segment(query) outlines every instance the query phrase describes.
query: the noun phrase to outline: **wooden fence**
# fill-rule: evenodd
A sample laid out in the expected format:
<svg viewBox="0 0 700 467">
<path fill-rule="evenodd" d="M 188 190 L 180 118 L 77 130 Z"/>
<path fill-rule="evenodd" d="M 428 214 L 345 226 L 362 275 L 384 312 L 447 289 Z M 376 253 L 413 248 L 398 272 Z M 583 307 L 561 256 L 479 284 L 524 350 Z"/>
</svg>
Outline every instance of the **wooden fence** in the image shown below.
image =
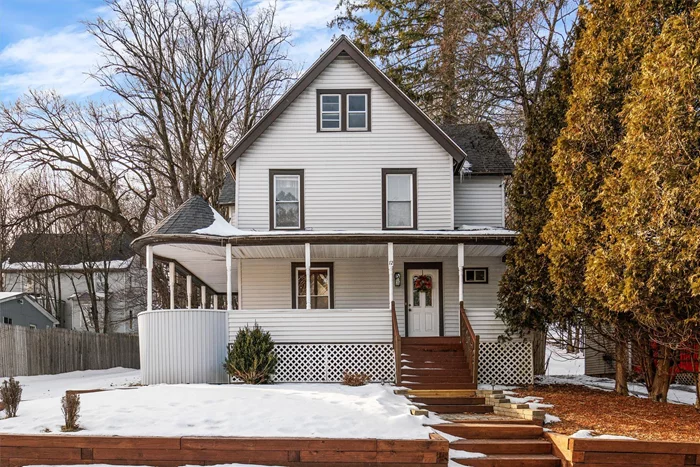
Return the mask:
<svg viewBox="0 0 700 467">
<path fill-rule="evenodd" d="M 60 329 L 31 329 L 27 327 L 0 324 L 0 377 L 52 374 L 74 371 L 104 369 L 115 367 L 140 368 L 138 336 L 122 334 L 101 334 Z"/>
</svg>

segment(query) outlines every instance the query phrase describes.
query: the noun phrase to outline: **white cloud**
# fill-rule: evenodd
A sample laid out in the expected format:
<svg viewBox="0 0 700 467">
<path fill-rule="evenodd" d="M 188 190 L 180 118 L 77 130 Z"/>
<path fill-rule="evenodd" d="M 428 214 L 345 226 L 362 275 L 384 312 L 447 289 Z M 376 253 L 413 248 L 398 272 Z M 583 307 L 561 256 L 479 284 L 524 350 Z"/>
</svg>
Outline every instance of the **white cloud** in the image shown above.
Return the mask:
<svg viewBox="0 0 700 467">
<path fill-rule="evenodd" d="M 15 97 L 31 89 L 54 89 L 63 95 L 83 97 L 98 93 L 101 89 L 97 82 L 86 74 L 95 68 L 99 59 L 99 49 L 93 38 L 86 32 L 70 26 L 55 33 L 29 37 L 10 44 L 0 51 L 0 91 L 2 100 Z"/>
</svg>

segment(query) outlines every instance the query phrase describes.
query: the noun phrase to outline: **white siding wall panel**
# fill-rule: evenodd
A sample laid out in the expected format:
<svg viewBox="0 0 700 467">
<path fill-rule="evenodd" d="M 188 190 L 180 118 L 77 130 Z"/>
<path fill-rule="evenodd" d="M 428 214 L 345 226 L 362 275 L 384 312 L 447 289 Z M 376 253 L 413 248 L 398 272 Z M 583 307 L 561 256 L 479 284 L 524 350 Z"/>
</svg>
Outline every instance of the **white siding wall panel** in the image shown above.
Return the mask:
<svg viewBox="0 0 700 467">
<path fill-rule="evenodd" d="M 503 180 L 501 176 L 463 176 L 454 178 L 454 210 L 455 226 L 468 225 L 503 226 L 503 190 L 502 186 Z"/>
<path fill-rule="evenodd" d="M 348 258 L 344 259 L 322 258 L 312 258 L 313 262 L 334 262 L 334 293 L 336 309 L 388 309 L 388 270 L 385 258 Z M 291 263 L 304 260 L 243 260 L 243 289 L 242 293 L 243 311 L 290 309 L 292 305 L 291 290 L 292 285 Z M 495 317 L 494 312 L 497 306 L 497 296 L 498 284 L 505 267 L 500 257 L 465 257 L 465 266 L 489 267 L 489 284 L 464 284 L 465 307 L 475 332 L 481 336 L 482 342 L 497 340 L 505 329 L 503 322 Z M 405 262 L 443 262 L 444 333 L 448 336 L 458 336 L 459 331 L 458 272 L 456 258 L 395 258 L 394 270 L 402 273 L 402 286 L 394 289 L 398 323 L 403 336 L 405 327 L 404 287 L 408 283 L 403 275 Z M 316 324 L 311 321 L 308 325 L 312 327 Z"/>
<path fill-rule="evenodd" d="M 240 328 L 257 324 L 265 330 L 269 332 L 276 343 L 390 343 L 392 339 L 392 324 L 391 315 L 388 308 L 377 310 L 279 310 L 257 311 L 237 310 L 230 313 L 229 326 L 229 334 L 232 342 L 235 338 L 236 334 Z"/>
<path fill-rule="evenodd" d="M 305 169 L 305 225 L 307 229 L 382 229 L 381 168 L 417 168 L 418 228 L 423 229 L 452 229 L 452 157 L 357 65 L 350 59 L 338 58 L 306 89 L 245 153 L 239 160 L 238 195 L 238 227 L 245 229 L 269 229 L 269 169 Z M 333 89 L 352 88 L 371 88 L 371 132 L 316 132 L 316 92 L 317 88 Z"/>
<path fill-rule="evenodd" d="M 140 313 L 138 317 L 141 372 L 142 384 L 215 383 L 227 382 L 227 377 L 223 364 L 227 354 L 228 334 L 227 322 L 228 314 L 223 310 L 154 310 Z"/>
</svg>

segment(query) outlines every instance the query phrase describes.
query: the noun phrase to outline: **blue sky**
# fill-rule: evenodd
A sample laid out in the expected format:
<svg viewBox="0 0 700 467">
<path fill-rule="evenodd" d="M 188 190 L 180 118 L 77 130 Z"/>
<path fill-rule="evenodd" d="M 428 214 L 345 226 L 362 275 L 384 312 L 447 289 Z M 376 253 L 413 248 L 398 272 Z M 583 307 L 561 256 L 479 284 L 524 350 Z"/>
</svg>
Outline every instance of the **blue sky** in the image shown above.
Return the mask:
<svg viewBox="0 0 700 467">
<path fill-rule="evenodd" d="M 86 76 L 86 72 L 93 69 L 98 60 L 99 50 L 90 36 L 86 34 L 80 21 L 97 17 L 105 9 L 102 0 L 0 0 L 0 100 L 5 102 L 15 99 L 29 89 L 54 89 L 66 96 L 74 99 L 97 98 L 104 94 L 96 83 Z M 291 27 L 293 32 L 292 45 L 288 53 L 295 62 L 310 65 L 329 44 L 334 32 L 325 26 L 334 17 L 337 0 L 277 0 L 278 22 Z"/>
</svg>

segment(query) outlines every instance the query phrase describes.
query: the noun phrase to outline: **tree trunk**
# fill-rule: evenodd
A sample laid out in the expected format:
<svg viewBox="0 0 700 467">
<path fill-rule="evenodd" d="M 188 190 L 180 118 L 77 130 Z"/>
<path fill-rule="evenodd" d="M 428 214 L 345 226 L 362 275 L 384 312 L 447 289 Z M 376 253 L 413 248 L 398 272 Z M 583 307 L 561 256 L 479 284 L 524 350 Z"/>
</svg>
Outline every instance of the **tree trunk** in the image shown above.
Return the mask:
<svg viewBox="0 0 700 467">
<path fill-rule="evenodd" d="M 700 373 L 696 373 L 695 375 L 696 393 L 696 398 L 695 407 L 696 409 L 700 410 Z"/>
<path fill-rule="evenodd" d="M 615 378 L 615 393 L 625 396 L 629 395 L 627 383 L 628 379 L 628 346 L 626 341 L 619 341 L 616 343 L 615 360 L 616 375 Z"/>
<path fill-rule="evenodd" d="M 671 376 L 670 368 L 671 366 L 671 350 L 667 347 L 662 347 L 659 352 L 659 356 L 651 389 L 649 392 L 650 399 L 657 402 L 667 402 L 667 397 L 669 389 Z"/>
</svg>

